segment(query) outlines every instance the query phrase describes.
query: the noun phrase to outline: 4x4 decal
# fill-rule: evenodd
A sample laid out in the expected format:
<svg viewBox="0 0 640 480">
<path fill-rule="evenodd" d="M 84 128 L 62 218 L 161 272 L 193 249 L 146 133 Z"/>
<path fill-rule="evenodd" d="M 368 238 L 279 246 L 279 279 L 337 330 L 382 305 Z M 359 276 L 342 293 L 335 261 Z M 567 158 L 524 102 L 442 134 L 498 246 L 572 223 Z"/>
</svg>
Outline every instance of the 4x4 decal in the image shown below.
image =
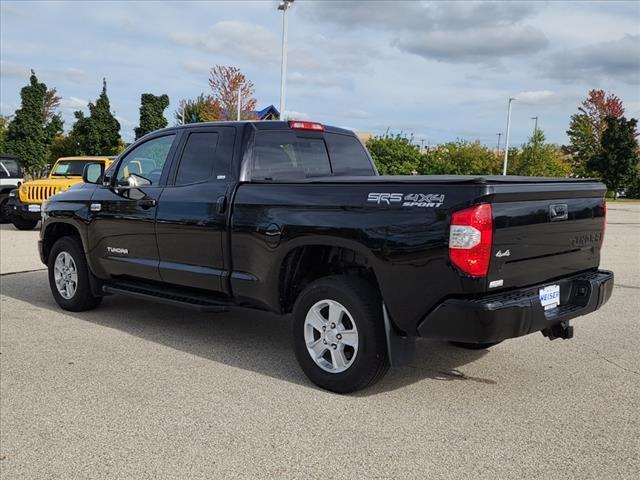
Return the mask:
<svg viewBox="0 0 640 480">
<path fill-rule="evenodd" d="M 372 192 L 368 194 L 367 202 L 373 202 L 377 204 L 384 204 L 388 205 L 400 203 L 404 207 L 411 207 L 434 208 L 442 206 L 444 202 L 445 196 L 444 194 L 431 194 L 413 193 L 409 194 L 395 193 L 384 193 Z"/>
</svg>

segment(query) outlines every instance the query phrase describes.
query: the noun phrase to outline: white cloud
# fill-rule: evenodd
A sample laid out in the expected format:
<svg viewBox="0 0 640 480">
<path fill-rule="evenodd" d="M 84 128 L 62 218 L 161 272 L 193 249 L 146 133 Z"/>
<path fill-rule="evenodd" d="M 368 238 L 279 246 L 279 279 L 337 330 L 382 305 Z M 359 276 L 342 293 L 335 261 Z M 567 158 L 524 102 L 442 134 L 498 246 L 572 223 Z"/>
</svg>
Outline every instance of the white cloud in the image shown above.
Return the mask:
<svg viewBox="0 0 640 480">
<path fill-rule="evenodd" d="M 283 119 L 300 120 L 310 120 L 311 116 L 308 114 L 304 112 L 300 112 L 292 110 L 285 110 L 283 116 L 282 114 Z"/>
<path fill-rule="evenodd" d="M 61 72 L 64 77 L 71 81 L 76 82 L 81 82 L 85 81 L 87 77 L 86 73 L 82 70 L 78 68 L 72 67 L 67 67 Z"/>
<path fill-rule="evenodd" d="M 182 63 L 183 68 L 188 71 L 192 73 L 201 74 L 208 74 L 212 66 L 208 62 L 193 60 L 189 60 Z"/>
<path fill-rule="evenodd" d="M 370 112 L 358 109 L 352 109 L 354 110 L 345 111 L 342 116 L 346 118 L 359 119 L 368 119 L 374 116 L 371 112 Z"/>
<path fill-rule="evenodd" d="M 547 46 L 547 40 L 543 32 L 533 27 L 504 27 L 500 28 L 472 29 L 458 32 L 446 31 L 437 31 L 411 35 L 394 41 L 393 44 L 402 50 L 411 53 L 430 59 L 455 63 L 492 63 L 501 58 L 516 55 L 531 54 L 543 49 Z"/>
<path fill-rule="evenodd" d="M 545 105 L 549 104 L 558 103 L 561 97 L 560 95 L 555 92 L 548 90 L 540 90 L 536 91 L 524 91 L 517 94 L 515 96 L 518 102 L 523 104 L 530 105 Z"/>
<path fill-rule="evenodd" d="M 170 33 L 169 37 L 174 43 L 181 46 L 194 47 L 213 53 L 228 53 L 233 52 L 234 55 L 240 55 L 254 62 L 261 64 L 279 62 L 280 58 L 277 47 L 278 43 L 278 36 L 272 31 L 260 25 L 236 21 L 221 21 L 210 27 L 205 33 L 179 32 Z"/>
<path fill-rule="evenodd" d="M 83 109 L 87 107 L 89 101 L 71 96 L 61 98 L 60 103 L 60 107 L 64 109 L 74 110 Z"/>
<path fill-rule="evenodd" d="M 553 78 L 566 82 L 572 82 L 579 81 L 585 83 L 595 83 L 604 79 L 621 81 L 636 86 L 640 83 L 640 35 L 626 34 L 617 39 L 593 44 L 574 49 L 557 52 L 545 60 L 543 74 L 549 78 Z"/>
<path fill-rule="evenodd" d="M 0 65 L 0 77 L 11 78 L 28 79 L 30 74 L 30 69 L 26 66 L 13 63 L 5 62 L 3 61 Z"/>
</svg>

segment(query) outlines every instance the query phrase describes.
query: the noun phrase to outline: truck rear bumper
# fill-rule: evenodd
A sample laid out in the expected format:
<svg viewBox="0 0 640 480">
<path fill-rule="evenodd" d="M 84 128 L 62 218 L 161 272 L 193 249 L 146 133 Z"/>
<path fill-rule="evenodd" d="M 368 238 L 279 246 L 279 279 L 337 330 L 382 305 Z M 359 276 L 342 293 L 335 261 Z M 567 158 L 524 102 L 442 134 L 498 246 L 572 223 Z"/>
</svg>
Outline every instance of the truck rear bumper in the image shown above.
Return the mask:
<svg viewBox="0 0 640 480">
<path fill-rule="evenodd" d="M 424 318 L 418 326 L 418 334 L 423 337 L 471 343 L 491 343 L 536 332 L 594 311 L 601 307 L 611 296 L 614 280 L 614 273 L 607 271 L 592 271 L 523 289 L 496 294 L 474 299 L 446 299 Z M 560 285 L 560 305 L 550 310 L 544 310 L 539 298 L 539 290 L 548 285 Z"/>
</svg>

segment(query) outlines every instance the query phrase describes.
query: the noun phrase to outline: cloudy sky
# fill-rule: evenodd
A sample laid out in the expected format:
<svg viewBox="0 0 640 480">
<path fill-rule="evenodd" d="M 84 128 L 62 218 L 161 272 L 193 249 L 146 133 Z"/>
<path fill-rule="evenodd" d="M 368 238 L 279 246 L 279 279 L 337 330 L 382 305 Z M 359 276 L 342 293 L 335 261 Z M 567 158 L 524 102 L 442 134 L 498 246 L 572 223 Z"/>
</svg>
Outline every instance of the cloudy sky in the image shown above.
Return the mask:
<svg viewBox="0 0 640 480">
<path fill-rule="evenodd" d="M 413 133 L 417 141 L 434 144 L 459 138 L 476 139 L 495 146 L 498 132 L 505 132 L 507 97 L 514 96 L 512 143 L 523 143 L 533 128 L 532 116 L 539 116 L 539 125 L 551 141 L 565 143 L 568 120 L 591 87 L 613 91 L 624 100 L 628 116 L 640 117 L 640 2 L 440 2 L 330 1 L 296 0 L 289 14 L 289 58 L 287 108 L 294 116 L 376 133 L 387 131 Z M 86 103 L 98 96 L 102 77 L 106 77 L 113 111 L 121 122 L 124 139 L 132 140 L 141 93 L 168 94 L 172 102 L 166 113 L 171 125 L 176 105 L 181 98 L 191 98 L 208 89 L 208 69 L 217 64 L 238 66 L 255 82 L 258 107 L 279 103 L 281 16 L 273 0 L 224 2 L 14 2 L 1 0 L 0 99 L 2 115 L 12 114 L 19 104 L 19 90 L 27 81 L 30 67 L 50 87 L 55 87 L 63 98 L 62 109 L 66 129 L 73 124 L 73 110 L 86 109 Z"/>
</svg>

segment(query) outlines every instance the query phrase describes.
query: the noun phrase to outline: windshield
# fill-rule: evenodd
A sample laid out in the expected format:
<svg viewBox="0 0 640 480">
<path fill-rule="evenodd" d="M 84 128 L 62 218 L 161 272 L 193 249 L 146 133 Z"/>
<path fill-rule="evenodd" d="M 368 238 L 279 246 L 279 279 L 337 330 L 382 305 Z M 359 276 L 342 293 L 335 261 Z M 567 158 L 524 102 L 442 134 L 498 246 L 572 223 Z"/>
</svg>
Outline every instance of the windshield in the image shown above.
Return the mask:
<svg viewBox="0 0 640 480">
<path fill-rule="evenodd" d="M 82 176 L 84 169 L 87 164 L 94 163 L 103 163 L 95 160 L 66 160 L 57 162 L 50 176 Z"/>
<path fill-rule="evenodd" d="M 9 159 L 0 159 L 0 177 L 4 177 L 19 178 L 21 177 L 21 173 L 20 168 L 18 164 L 15 160 Z"/>
</svg>

